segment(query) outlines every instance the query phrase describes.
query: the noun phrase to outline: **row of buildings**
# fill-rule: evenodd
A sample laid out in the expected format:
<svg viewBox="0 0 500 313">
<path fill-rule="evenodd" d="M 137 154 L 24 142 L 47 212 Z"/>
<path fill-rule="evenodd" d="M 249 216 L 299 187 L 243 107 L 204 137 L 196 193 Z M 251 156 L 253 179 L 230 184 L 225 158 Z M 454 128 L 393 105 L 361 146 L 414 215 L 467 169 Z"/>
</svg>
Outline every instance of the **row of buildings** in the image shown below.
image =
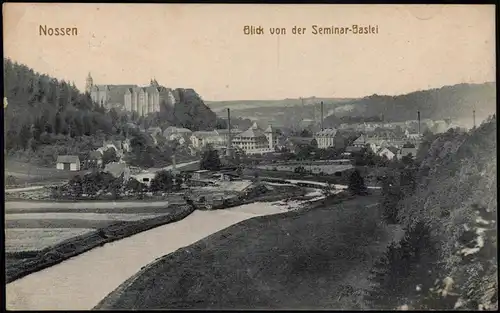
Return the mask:
<svg viewBox="0 0 500 313">
<path fill-rule="evenodd" d="M 248 130 L 230 129 L 216 129 L 209 131 L 198 131 L 192 132 L 188 129 L 184 128 L 169 127 L 163 131 L 163 136 L 169 140 L 177 140 L 180 144 L 189 145 L 195 150 L 200 150 L 209 145 L 217 149 L 227 148 L 231 140 L 232 147 L 240 149 L 244 151 L 248 154 L 260 154 L 270 152 L 274 152 L 277 145 L 279 145 L 280 134 L 278 130 L 270 126 L 265 129 L 261 129 L 255 122 Z"/>
</svg>

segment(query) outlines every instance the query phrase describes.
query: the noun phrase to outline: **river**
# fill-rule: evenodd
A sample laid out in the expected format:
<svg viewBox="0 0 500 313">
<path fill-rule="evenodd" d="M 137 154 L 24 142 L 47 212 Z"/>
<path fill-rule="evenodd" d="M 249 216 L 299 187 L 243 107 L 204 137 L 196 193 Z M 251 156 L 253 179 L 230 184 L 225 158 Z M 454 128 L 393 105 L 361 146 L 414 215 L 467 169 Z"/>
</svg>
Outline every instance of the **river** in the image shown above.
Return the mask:
<svg viewBox="0 0 500 313">
<path fill-rule="evenodd" d="M 244 220 L 257 216 L 275 214 L 285 212 L 287 208 L 267 203 L 254 203 L 225 210 L 211 211 L 196 211 L 181 221 L 158 227 L 151 230 L 98 247 L 48 268 L 31 274 L 6 285 L 6 305 L 8 310 L 89 310 L 127 279 L 136 273 L 144 266 L 152 262 L 156 259 L 204 238 L 214 233 Z"/>
</svg>

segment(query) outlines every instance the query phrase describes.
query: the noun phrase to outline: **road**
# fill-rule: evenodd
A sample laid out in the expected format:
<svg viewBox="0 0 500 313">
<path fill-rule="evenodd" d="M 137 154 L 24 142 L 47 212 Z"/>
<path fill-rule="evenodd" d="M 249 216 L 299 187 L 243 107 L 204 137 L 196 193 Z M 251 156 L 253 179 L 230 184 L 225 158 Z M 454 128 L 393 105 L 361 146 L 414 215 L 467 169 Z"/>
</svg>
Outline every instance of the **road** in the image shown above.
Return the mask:
<svg viewBox="0 0 500 313">
<path fill-rule="evenodd" d="M 30 187 L 15 188 L 11 189 L 5 189 L 5 193 L 9 193 L 20 192 L 36 190 L 42 189 L 46 187 L 47 186 L 32 186 Z"/>
<path fill-rule="evenodd" d="M 176 169 L 181 169 L 183 167 L 195 164 L 200 162 L 200 160 L 195 160 L 197 161 L 193 161 L 177 164 L 176 165 Z M 160 169 L 161 170 L 172 170 L 173 166 L 174 165 L 170 165 Z"/>
</svg>

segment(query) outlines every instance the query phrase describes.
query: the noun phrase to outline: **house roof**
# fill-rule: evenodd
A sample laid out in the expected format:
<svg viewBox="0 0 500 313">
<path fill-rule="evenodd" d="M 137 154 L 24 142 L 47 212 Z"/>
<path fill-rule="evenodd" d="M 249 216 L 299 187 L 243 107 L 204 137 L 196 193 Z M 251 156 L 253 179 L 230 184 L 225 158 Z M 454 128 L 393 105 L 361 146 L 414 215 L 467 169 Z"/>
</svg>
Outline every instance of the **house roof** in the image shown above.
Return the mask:
<svg viewBox="0 0 500 313">
<path fill-rule="evenodd" d="M 264 132 L 267 133 L 271 133 L 275 134 L 278 133 L 278 129 L 277 129 L 271 125 L 269 125 L 265 130 Z"/>
<path fill-rule="evenodd" d="M 325 129 L 316 133 L 316 136 L 321 137 L 332 137 L 336 135 L 337 131 L 337 130 L 332 128 L 329 128 Z"/>
<path fill-rule="evenodd" d="M 303 145 L 310 144 L 314 138 L 310 137 L 291 137 L 287 139 L 287 141 L 297 145 Z"/>
<path fill-rule="evenodd" d="M 352 143 L 357 144 L 364 144 L 366 141 L 366 136 L 363 134 L 361 135 Z"/>
<path fill-rule="evenodd" d="M 78 156 L 72 155 L 61 155 L 57 157 L 57 163 L 79 163 L 80 161 Z"/>
<path fill-rule="evenodd" d="M 200 138 L 212 137 L 213 136 L 218 136 L 218 134 L 215 130 L 213 131 L 199 131 L 193 132 L 193 136 Z"/>
<path fill-rule="evenodd" d="M 253 129 L 260 129 L 260 128 L 255 121 L 250 128 Z"/>
<path fill-rule="evenodd" d="M 216 132 L 222 135 L 229 134 L 229 130 L 227 129 L 217 129 Z M 243 131 L 239 129 L 231 129 L 231 133 L 236 134 L 242 133 Z"/>
<path fill-rule="evenodd" d="M 399 149 L 395 147 L 391 146 L 386 148 L 388 149 L 388 150 L 395 154 L 397 154 L 399 151 Z"/>
<path fill-rule="evenodd" d="M 249 129 L 239 134 L 238 133 L 238 137 L 250 138 L 254 138 L 261 137 L 265 136 L 264 132 L 261 130 L 257 128 L 249 128 Z"/>
</svg>

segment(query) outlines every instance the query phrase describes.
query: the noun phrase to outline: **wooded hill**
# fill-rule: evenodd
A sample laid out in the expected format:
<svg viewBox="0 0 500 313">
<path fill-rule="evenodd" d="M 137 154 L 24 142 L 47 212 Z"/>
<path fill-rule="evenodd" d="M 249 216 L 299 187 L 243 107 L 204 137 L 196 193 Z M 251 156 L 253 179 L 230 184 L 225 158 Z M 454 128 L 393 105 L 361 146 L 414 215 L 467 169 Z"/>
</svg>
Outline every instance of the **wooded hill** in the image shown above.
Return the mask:
<svg viewBox="0 0 500 313">
<path fill-rule="evenodd" d="M 393 96 L 373 95 L 347 103 L 349 110 L 337 110 L 333 115 L 326 118 L 325 123 L 331 125 L 335 125 L 341 122 L 338 118 L 346 115 L 363 117 L 367 118 L 377 116 L 382 117 L 387 121 L 396 121 L 417 120 L 417 111 L 421 111 L 421 119 L 427 118 L 437 120 L 452 118 L 453 119 L 472 118 L 472 111 L 476 110 L 476 117 L 483 119 L 496 112 L 496 83 L 485 83 L 483 84 L 461 84 L 434 89 L 419 91 L 397 96 Z"/>
<path fill-rule="evenodd" d="M 216 116 L 203 102 L 200 96 L 193 89 L 175 89 L 174 94 L 178 101 L 174 107 L 164 107 L 160 112 L 144 118 L 135 117 L 131 114 L 117 111 L 113 109 L 108 112 L 102 107 L 92 102 L 90 96 L 79 91 L 74 84 L 39 73 L 25 65 L 19 64 L 8 59 L 4 59 L 4 95 L 7 99 L 8 104 L 4 111 L 4 137 L 5 149 L 9 154 L 21 159 L 25 156 L 35 157 L 41 153 L 46 155 L 51 154 L 53 159 L 57 154 L 75 154 L 79 151 L 92 149 L 101 144 L 103 140 L 115 137 L 125 137 L 127 133 L 127 122 L 133 122 L 146 128 L 153 126 L 175 126 L 186 127 L 196 131 L 214 127 L 217 122 Z M 61 148 L 44 152 L 40 151 L 57 144 Z"/>
</svg>

